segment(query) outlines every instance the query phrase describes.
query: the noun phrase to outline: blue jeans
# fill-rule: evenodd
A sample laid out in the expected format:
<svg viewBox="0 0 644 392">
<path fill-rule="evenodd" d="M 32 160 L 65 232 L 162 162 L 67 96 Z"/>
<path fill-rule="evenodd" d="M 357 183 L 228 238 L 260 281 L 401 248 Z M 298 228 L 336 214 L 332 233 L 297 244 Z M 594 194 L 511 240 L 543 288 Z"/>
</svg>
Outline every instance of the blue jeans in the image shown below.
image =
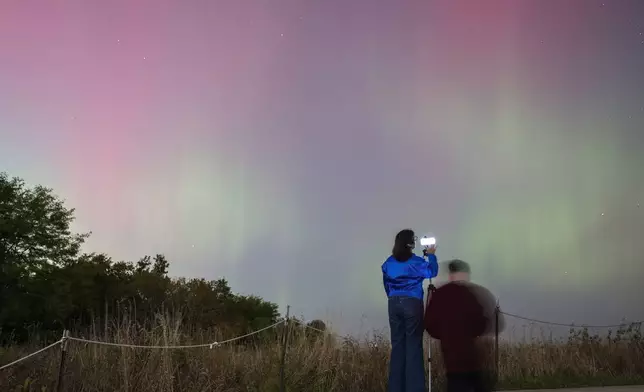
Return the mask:
<svg viewBox="0 0 644 392">
<path fill-rule="evenodd" d="M 389 297 L 388 306 L 389 319 L 391 334 L 391 344 L 392 348 L 390 362 L 388 392 L 426 392 L 424 363 L 423 356 L 423 344 L 422 340 L 424 331 L 423 324 L 423 301 L 417 298 L 402 296 Z"/>
</svg>

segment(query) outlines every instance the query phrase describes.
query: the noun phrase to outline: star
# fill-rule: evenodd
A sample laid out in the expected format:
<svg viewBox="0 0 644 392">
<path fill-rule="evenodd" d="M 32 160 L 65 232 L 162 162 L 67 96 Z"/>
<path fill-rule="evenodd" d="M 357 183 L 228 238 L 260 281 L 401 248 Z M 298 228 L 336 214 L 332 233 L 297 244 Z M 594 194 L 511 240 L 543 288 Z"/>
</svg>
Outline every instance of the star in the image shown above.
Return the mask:
<svg viewBox="0 0 644 392">
<path fill-rule="evenodd" d="M 143 57 L 143 60 L 146 60 L 146 57 Z"/>
<path fill-rule="evenodd" d="M 285 35 L 283 33 L 279 35 L 282 37 Z"/>
</svg>

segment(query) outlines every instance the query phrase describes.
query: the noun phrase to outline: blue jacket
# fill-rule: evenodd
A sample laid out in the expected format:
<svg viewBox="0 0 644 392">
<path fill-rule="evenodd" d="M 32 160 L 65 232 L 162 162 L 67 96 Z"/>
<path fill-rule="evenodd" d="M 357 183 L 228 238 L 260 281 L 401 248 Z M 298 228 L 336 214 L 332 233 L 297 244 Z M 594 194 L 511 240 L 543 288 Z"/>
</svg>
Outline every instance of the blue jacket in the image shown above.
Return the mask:
<svg viewBox="0 0 644 392">
<path fill-rule="evenodd" d="M 385 291 L 388 297 L 399 296 L 408 296 L 423 299 L 423 290 L 422 283 L 424 279 L 428 279 L 436 277 L 438 273 L 438 263 L 435 255 L 429 253 L 427 261 L 422 257 L 414 255 L 406 261 L 401 262 L 390 256 L 382 265 L 383 280 Z"/>
</svg>

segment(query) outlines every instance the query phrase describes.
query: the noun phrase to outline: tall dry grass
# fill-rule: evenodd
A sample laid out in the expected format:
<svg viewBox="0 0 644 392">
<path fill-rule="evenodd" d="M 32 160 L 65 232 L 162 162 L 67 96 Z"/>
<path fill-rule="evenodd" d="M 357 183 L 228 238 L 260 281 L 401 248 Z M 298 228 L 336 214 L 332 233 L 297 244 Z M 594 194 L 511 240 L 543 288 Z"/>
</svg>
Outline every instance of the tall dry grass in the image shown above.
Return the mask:
<svg viewBox="0 0 644 392">
<path fill-rule="evenodd" d="M 275 329 L 254 340 L 249 340 L 236 345 L 180 350 L 150 350 L 100 346 L 70 341 L 64 376 L 64 391 L 130 391 L 134 392 L 207 391 L 254 391 L 269 392 L 279 390 L 280 330 Z M 500 364 L 499 387 L 503 389 L 644 383 L 644 347 L 639 329 L 631 328 L 609 338 L 591 336 L 583 331 L 574 333 L 567 341 L 528 341 L 517 343 L 502 343 L 499 350 Z M 291 330 L 285 370 L 287 391 L 385 391 L 389 350 L 387 339 L 378 336 L 368 341 L 354 341 L 307 333 L 298 328 Z M 208 342 L 213 338 L 222 339 L 222 331 L 193 331 L 185 329 L 175 318 L 161 317 L 147 325 L 138 325 L 125 320 L 98 331 L 72 331 L 73 336 L 113 342 L 154 345 L 170 345 Z M 34 359 L 0 372 L 0 391 L 54 391 L 61 350 L 57 347 Z M 0 365 L 43 347 L 37 338 L 29 345 L 0 348 Z M 433 344 L 434 362 L 434 386 L 442 391 L 444 383 L 439 347 Z M 494 350 L 490 350 L 489 364 L 493 367 Z"/>
</svg>

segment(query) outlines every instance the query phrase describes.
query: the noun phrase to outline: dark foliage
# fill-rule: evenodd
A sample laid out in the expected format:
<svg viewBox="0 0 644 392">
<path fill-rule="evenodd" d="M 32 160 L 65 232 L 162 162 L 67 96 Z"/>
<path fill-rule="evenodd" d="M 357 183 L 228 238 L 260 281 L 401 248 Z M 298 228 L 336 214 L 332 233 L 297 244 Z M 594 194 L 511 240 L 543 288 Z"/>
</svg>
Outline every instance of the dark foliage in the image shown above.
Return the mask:
<svg viewBox="0 0 644 392">
<path fill-rule="evenodd" d="M 175 278 L 168 277 L 169 262 L 162 253 L 153 257 L 145 256 L 135 262 L 115 261 L 105 254 L 81 254 L 81 246 L 91 233 L 72 233 L 70 226 L 74 219 L 74 209 L 67 208 L 51 189 L 40 186 L 28 187 L 23 180 L 0 172 L 0 340 L 4 343 L 11 341 L 25 341 L 31 332 L 39 335 L 60 334 L 64 328 L 80 330 L 96 326 L 97 322 L 118 319 L 123 313 L 136 320 L 149 320 L 160 312 L 170 312 L 181 315 L 183 324 L 192 328 L 207 328 L 215 325 L 239 332 L 260 328 L 275 322 L 279 316 L 276 305 L 254 296 L 235 295 L 225 279 L 214 280 Z"/>
</svg>

